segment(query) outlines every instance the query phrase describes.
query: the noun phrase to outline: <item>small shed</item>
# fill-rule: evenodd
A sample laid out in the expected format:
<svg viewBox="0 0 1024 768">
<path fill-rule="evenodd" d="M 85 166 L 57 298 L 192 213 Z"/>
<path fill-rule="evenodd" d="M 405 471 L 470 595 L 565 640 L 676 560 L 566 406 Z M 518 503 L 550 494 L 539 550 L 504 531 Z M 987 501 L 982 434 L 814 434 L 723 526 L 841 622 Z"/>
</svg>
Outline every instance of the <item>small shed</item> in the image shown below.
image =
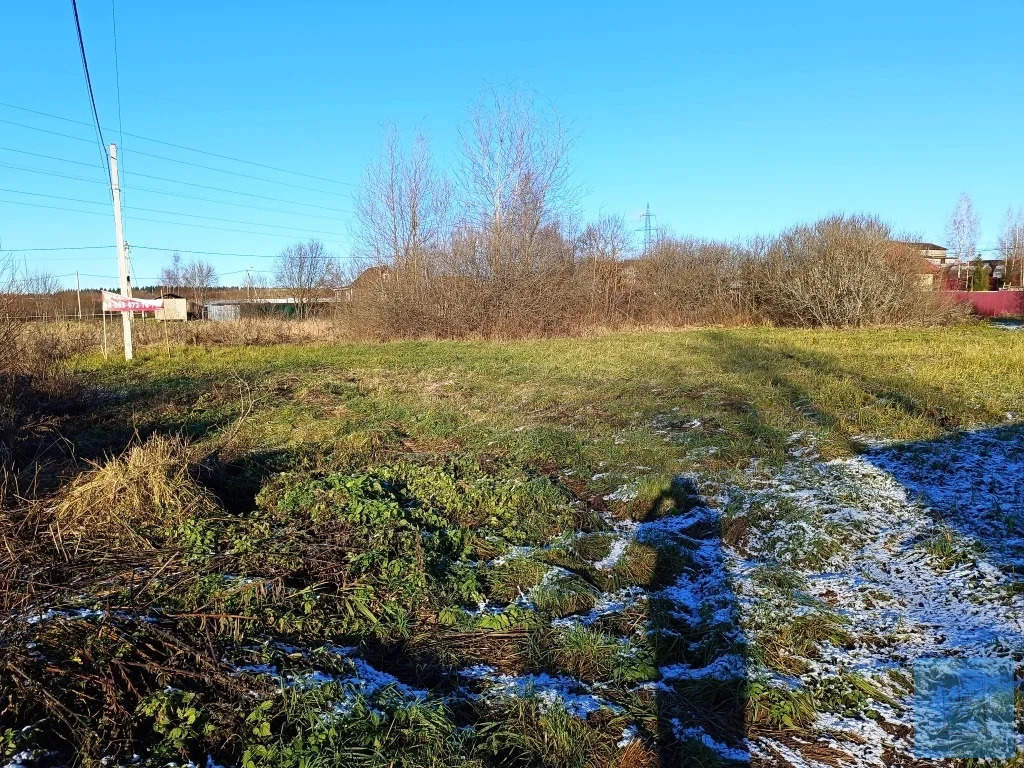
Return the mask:
<svg viewBox="0 0 1024 768">
<path fill-rule="evenodd" d="M 159 321 L 187 321 L 190 316 L 195 317 L 194 308 L 190 306 L 190 302 L 185 298 L 179 295 L 168 293 L 162 295 L 163 303 L 163 308 L 154 311 L 154 318 Z"/>
<path fill-rule="evenodd" d="M 308 310 L 314 306 L 337 303 L 338 298 L 321 297 L 311 298 L 304 302 L 292 297 L 266 297 L 264 298 L 242 298 L 213 300 L 204 302 L 205 317 L 211 321 L 234 321 L 256 317 L 281 317 L 290 318 L 299 315 L 299 306 L 303 306 Z"/>
<path fill-rule="evenodd" d="M 229 301 L 209 301 L 205 302 L 204 306 L 207 319 L 213 321 L 236 321 L 241 319 L 241 305 L 239 301 Z"/>
</svg>

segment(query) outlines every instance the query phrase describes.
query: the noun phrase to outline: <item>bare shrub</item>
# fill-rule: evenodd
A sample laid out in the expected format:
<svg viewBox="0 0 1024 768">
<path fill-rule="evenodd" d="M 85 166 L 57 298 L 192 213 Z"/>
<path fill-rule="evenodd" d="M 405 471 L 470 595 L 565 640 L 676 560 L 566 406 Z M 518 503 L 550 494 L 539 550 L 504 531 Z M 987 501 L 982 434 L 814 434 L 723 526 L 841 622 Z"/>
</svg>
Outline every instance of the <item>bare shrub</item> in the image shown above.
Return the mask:
<svg viewBox="0 0 1024 768">
<path fill-rule="evenodd" d="M 16 316 L 13 306 L 16 289 L 14 270 L 9 260 L 0 260 L 0 406 L 6 411 L 10 404 L 9 400 L 14 392 L 14 378 L 19 368 L 19 356 L 20 340 L 23 323 Z"/>
<path fill-rule="evenodd" d="M 434 169 L 427 141 L 422 135 L 416 137 L 409 153 L 402 148 L 397 131 L 393 127 L 387 134 L 378 157 L 365 171 L 362 187 L 356 197 L 356 253 L 370 267 L 353 287 L 360 300 L 351 308 L 350 319 L 363 329 L 376 329 L 376 336 L 457 335 L 450 323 L 456 317 L 452 301 L 445 301 L 454 274 L 446 269 L 452 265 L 446 256 L 451 238 L 451 184 Z"/>
<path fill-rule="evenodd" d="M 490 88 L 472 105 L 467 123 L 462 127 L 462 160 L 457 170 L 461 212 L 460 248 L 453 250 L 462 275 L 470 275 L 480 294 L 477 308 L 483 312 L 480 330 L 486 336 L 505 337 L 533 333 L 555 333 L 566 328 L 566 309 L 572 306 L 572 281 L 575 252 L 565 226 L 575 208 L 579 192 L 573 184 L 569 153 L 573 140 L 556 110 L 539 108 L 528 95 L 516 90 Z"/>
<path fill-rule="evenodd" d="M 258 318 L 250 318 L 229 322 L 209 322 L 170 324 L 166 334 L 171 343 L 194 346 L 227 344 L 249 346 L 263 346 L 281 344 L 319 343 L 333 341 L 338 338 L 338 329 L 329 318 L 313 317 L 295 320 L 278 317 Z M 157 350 L 165 344 L 164 330 L 154 323 L 149 323 L 140 337 L 147 347 Z"/>
<path fill-rule="evenodd" d="M 735 323 L 751 317 L 751 304 L 742 291 L 742 275 L 750 257 L 745 250 L 728 244 L 687 239 L 662 238 L 651 249 L 647 258 L 638 264 L 632 300 L 634 318 L 646 324 L 682 325 Z"/>
<path fill-rule="evenodd" d="M 46 326 L 26 322 L 23 318 L 24 305 L 18 303 L 25 295 L 24 275 L 9 261 L 0 261 L 0 476 L 0 508 L 4 505 L 11 486 L 18 485 L 20 469 L 31 468 L 31 460 L 19 463 L 19 455 L 31 456 L 38 445 L 38 438 L 51 431 L 56 414 L 67 411 L 80 397 L 81 391 L 72 385 L 66 362 L 83 350 L 82 346 L 47 331 Z M 31 276 L 29 287 L 39 287 L 36 274 Z"/>
<path fill-rule="evenodd" d="M 762 262 L 748 274 L 748 288 L 770 320 L 781 324 L 801 326 L 842 327 L 923 322 L 945 317 L 948 311 L 937 301 L 934 292 L 923 286 L 923 260 L 911 246 L 895 241 L 888 226 L 876 217 L 835 215 L 812 224 L 793 227 L 771 242 Z"/>
<path fill-rule="evenodd" d="M 588 225 L 578 239 L 579 260 L 575 272 L 577 290 L 586 300 L 585 320 L 589 324 L 612 326 L 634 319 L 635 311 L 634 297 L 636 282 L 626 263 L 632 259 L 635 251 L 628 225 L 622 216 L 602 216 L 595 222 Z"/>
<path fill-rule="evenodd" d="M 375 337 L 480 335 L 494 337 L 565 332 L 573 327 L 579 309 L 574 272 L 576 247 L 565 223 L 575 200 L 568 161 L 569 136 L 556 113 L 537 109 L 529 98 L 517 91 L 488 89 L 473 107 L 462 131 L 462 155 L 453 184 L 434 170 L 422 138 L 406 155 L 392 132 L 380 156 L 367 171 L 356 209 L 361 253 L 377 268 L 376 279 L 353 285 L 351 316 L 354 326 Z"/>
</svg>

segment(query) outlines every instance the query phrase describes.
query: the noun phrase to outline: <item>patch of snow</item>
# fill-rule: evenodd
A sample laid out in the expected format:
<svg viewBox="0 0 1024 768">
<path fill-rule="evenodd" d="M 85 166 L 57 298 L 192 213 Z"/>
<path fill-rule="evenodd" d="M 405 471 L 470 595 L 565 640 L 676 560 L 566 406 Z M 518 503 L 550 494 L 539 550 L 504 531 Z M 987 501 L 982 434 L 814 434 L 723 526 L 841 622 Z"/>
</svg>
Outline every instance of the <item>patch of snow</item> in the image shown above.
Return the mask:
<svg viewBox="0 0 1024 768">
<path fill-rule="evenodd" d="M 742 679 L 746 676 L 746 660 L 740 656 L 733 654 L 728 654 L 715 659 L 712 663 L 702 667 L 694 667 L 683 664 L 678 664 L 661 667 L 662 681 L 709 679 L 708 678 L 719 680 Z"/>
<path fill-rule="evenodd" d="M 36 756 L 35 752 L 31 750 L 25 750 L 11 756 L 10 760 L 3 765 L 3 768 L 29 768 L 35 760 Z"/>
<path fill-rule="evenodd" d="M 847 648 L 823 644 L 820 658 L 810 661 L 810 676 L 829 676 L 844 671 L 861 673 L 900 706 L 871 701 L 881 719 L 907 733 L 913 724 L 910 695 L 885 673 L 890 670 L 911 676 L 913 660 L 923 657 L 1020 657 L 1024 652 L 1024 596 L 1015 594 L 1013 566 L 1024 559 L 1024 497 L 1024 431 L 1017 427 L 963 433 L 932 442 L 901 445 L 873 445 L 864 456 L 814 463 L 795 459 L 777 472 L 753 467 L 737 500 L 746 505 L 752 498 L 767 505 L 782 499 L 801 516 L 785 522 L 786 516 L 752 532 L 745 546 L 753 559 L 730 551 L 729 567 L 741 593 L 741 614 L 769 610 L 778 626 L 814 606 L 766 604 L 751 574 L 756 565 L 778 560 L 792 567 L 789 544 L 798 536 L 825 536 L 839 543 L 839 551 L 821 567 L 798 566 L 810 597 L 845 618 L 852 641 Z M 885 746 L 909 757 L 912 749 L 907 737 L 898 737 L 874 720 L 822 712 L 814 730 L 827 735 L 829 746 L 848 755 L 851 766 L 886 766 Z M 923 540 L 941 530 L 943 522 L 954 531 L 952 546 L 972 554 L 966 561 L 947 569 L 921 546 Z M 780 758 L 796 768 L 816 764 L 771 739 L 751 743 L 751 754 L 778 764 Z M 680 587 L 674 596 L 691 610 L 700 605 L 700 593 Z"/>
<path fill-rule="evenodd" d="M 519 698 L 536 698 L 543 712 L 549 711 L 552 707 L 560 705 L 570 714 L 583 719 L 602 708 L 614 712 L 622 712 L 621 708 L 594 694 L 593 688 L 572 677 L 547 675 L 547 673 L 529 674 L 519 676 L 482 673 L 476 678 L 488 684 L 486 696 L 491 697 L 509 696 Z"/>
<path fill-rule="evenodd" d="M 685 727 L 676 719 L 671 719 L 674 735 L 681 741 L 697 740 L 725 761 L 736 762 L 750 762 L 750 754 L 749 749 L 745 748 L 732 747 L 711 737 L 702 727 Z"/>
<path fill-rule="evenodd" d="M 639 733 L 637 727 L 632 725 L 623 729 L 620 739 L 616 746 L 621 749 L 628 746 L 639 738 Z"/>
<path fill-rule="evenodd" d="M 625 503 L 635 500 L 638 494 L 638 490 L 635 484 L 626 484 L 618 488 L 614 491 L 604 496 L 604 500 Z"/>
<path fill-rule="evenodd" d="M 604 617 L 618 613 L 646 598 L 646 591 L 640 587 L 632 586 L 613 592 L 605 592 L 600 594 L 594 606 L 588 613 L 555 619 L 551 623 L 554 628 L 568 628 L 577 625 L 589 626 Z"/>
<path fill-rule="evenodd" d="M 51 608 L 42 613 L 38 613 L 25 614 L 24 619 L 25 623 L 32 625 L 52 620 L 58 618 L 73 620 L 97 618 L 105 615 L 105 612 L 101 610 L 89 609 L 60 610 Z"/>
<path fill-rule="evenodd" d="M 626 537 L 619 537 L 613 540 L 613 541 L 607 556 L 594 563 L 594 567 L 599 570 L 610 570 L 618 563 L 628 546 L 630 539 Z"/>
</svg>

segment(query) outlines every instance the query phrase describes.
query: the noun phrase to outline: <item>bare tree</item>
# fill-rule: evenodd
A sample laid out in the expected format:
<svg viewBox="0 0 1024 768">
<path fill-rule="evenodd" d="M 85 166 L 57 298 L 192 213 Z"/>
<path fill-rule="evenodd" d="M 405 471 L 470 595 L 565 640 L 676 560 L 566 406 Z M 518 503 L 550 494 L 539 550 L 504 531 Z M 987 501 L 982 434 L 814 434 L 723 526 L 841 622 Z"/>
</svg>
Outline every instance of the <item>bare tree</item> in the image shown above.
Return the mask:
<svg viewBox="0 0 1024 768">
<path fill-rule="evenodd" d="M 40 317 L 46 316 L 50 312 L 56 313 L 56 308 L 51 306 L 53 295 L 60 291 L 62 287 L 58 278 L 46 271 L 38 268 L 31 268 L 26 263 L 15 274 L 15 285 L 17 290 L 22 296 L 24 303 L 22 309 L 24 313 Z"/>
<path fill-rule="evenodd" d="M 356 196 L 355 251 L 363 265 L 372 267 L 353 281 L 362 297 L 361 306 L 373 316 L 363 318 L 373 324 L 400 327 L 405 334 L 416 335 L 430 333 L 446 323 L 454 311 L 453 304 L 445 294 L 450 286 L 450 276 L 456 272 L 451 257 L 451 183 L 434 168 L 426 138 L 418 134 L 407 152 L 403 147 L 397 132 L 392 126 L 387 132 L 378 157 L 366 169 L 361 187 Z"/>
<path fill-rule="evenodd" d="M 958 268 L 965 277 L 965 289 L 970 290 L 971 263 L 977 256 L 977 251 L 979 236 L 980 220 L 974 209 L 973 202 L 965 191 L 960 197 L 948 220 L 946 231 L 947 240 L 951 250 L 958 263 Z"/>
<path fill-rule="evenodd" d="M 279 256 L 276 267 L 276 280 L 280 286 L 287 289 L 296 303 L 296 312 L 301 317 L 308 317 L 311 305 L 315 299 L 327 296 L 332 290 L 338 287 L 338 277 L 340 273 L 335 259 L 327 253 L 322 242 L 315 239 L 311 239 L 304 243 L 298 243 L 285 249 Z"/>
<path fill-rule="evenodd" d="M 162 269 L 160 279 L 161 283 L 164 288 L 165 292 L 174 292 L 183 287 L 183 274 L 184 268 L 182 264 L 181 255 L 178 251 L 172 254 L 171 265 Z"/>
<path fill-rule="evenodd" d="M 1005 264 L 1005 283 L 1007 287 L 1024 288 L 1024 208 L 1019 208 L 1015 210 L 1011 208 L 1007 212 L 1002 233 L 999 239 L 1000 252 Z"/>
<path fill-rule="evenodd" d="M 466 223 L 479 231 L 488 273 L 493 277 L 530 270 L 542 263 L 544 255 L 535 248 L 538 234 L 542 228 L 559 224 L 560 215 L 573 208 L 578 197 L 578 190 L 572 186 L 569 152 L 572 143 L 565 125 L 555 110 L 541 111 L 522 91 L 488 88 L 471 108 L 467 125 L 461 130 L 462 162 L 458 175 Z"/>
<path fill-rule="evenodd" d="M 62 289 L 59 279 L 47 271 L 39 269 L 29 269 L 26 265 L 17 277 L 17 284 L 21 293 L 37 296 L 45 296 L 53 294 Z"/>
<path fill-rule="evenodd" d="M 445 241 L 450 197 L 450 185 L 434 171 L 427 140 L 422 134 L 415 137 L 411 151 L 407 155 L 402 148 L 397 130 L 393 126 L 387 133 L 379 156 L 365 171 L 362 185 L 356 196 L 356 229 L 357 253 L 371 263 L 398 267 L 406 264 L 417 265 L 428 251 L 437 249 Z"/>
<path fill-rule="evenodd" d="M 216 283 L 217 277 L 215 269 L 209 262 L 202 260 L 193 260 L 180 271 L 180 285 L 185 289 L 191 292 L 193 300 L 197 306 L 202 307 L 210 289 Z"/>
</svg>

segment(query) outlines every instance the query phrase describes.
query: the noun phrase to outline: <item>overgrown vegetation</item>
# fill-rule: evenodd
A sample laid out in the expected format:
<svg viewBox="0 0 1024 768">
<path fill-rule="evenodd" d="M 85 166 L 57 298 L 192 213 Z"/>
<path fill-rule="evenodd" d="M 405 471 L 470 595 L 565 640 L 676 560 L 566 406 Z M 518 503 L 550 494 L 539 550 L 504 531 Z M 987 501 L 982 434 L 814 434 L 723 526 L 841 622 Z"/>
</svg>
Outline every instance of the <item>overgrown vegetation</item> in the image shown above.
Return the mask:
<svg viewBox="0 0 1024 768">
<path fill-rule="evenodd" d="M 1024 411 L 1022 371 L 1006 359 L 1024 340 L 992 329 L 827 332 L 733 329 L 504 344 L 470 343 L 202 348 L 145 351 L 134 365 L 79 358 L 66 374 L 97 388 L 90 408 L 63 414 L 53 427 L 65 437 L 33 492 L 11 498 L 0 520 L 0 748 L 5 756 L 27 751 L 40 761 L 193 762 L 244 766 L 329 764 L 514 766 L 715 765 L 757 733 L 812 735 L 819 711 L 868 718 L 893 699 L 889 683 L 850 672 L 790 687 L 774 676 L 797 675 L 855 639 L 841 609 L 810 597 L 803 572 L 843 556 L 825 519 L 756 489 L 732 494 L 720 520 L 703 513 L 752 456 L 768 467 L 788 461 L 795 433 L 814 433 L 825 454 L 846 455 L 866 438 L 921 439 Z M 741 552 L 780 525 L 818 526 L 823 536 L 778 541 L 776 563 L 762 566 L 751 581 L 773 615 L 740 637 L 730 605 L 708 599 L 712 559 L 723 543 Z M 957 551 L 937 539 L 918 542 L 937 564 Z"/>
<path fill-rule="evenodd" d="M 357 232 L 360 253 L 371 267 L 354 283 L 344 322 L 359 336 L 375 338 L 512 338 L 576 333 L 590 329 L 697 324 L 740 324 L 768 321 L 784 325 L 837 327 L 937 323 L 960 317 L 962 313 L 944 305 L 930 286 L 931 268 L 913 246 L 899 240 L 887 225 L 872 217 L 839 215 L 743 244 L 674 237 L 658 231 L 638 249 L 625 218 L 606 215 L 582 228 L 576 226 L 579 191 L 571 172 L 572 136 L 557 111 L 538 109 L 527 93 L 493 88 L 485 91 L 471 109 L 462 131 L 463 150 L 446 169 L 435 164 L 426 139 L 418 136 L 407 153 L 394 129 L 387 135 L 379 158 L 368 167 L 357 201 Z"/>
</svg>

